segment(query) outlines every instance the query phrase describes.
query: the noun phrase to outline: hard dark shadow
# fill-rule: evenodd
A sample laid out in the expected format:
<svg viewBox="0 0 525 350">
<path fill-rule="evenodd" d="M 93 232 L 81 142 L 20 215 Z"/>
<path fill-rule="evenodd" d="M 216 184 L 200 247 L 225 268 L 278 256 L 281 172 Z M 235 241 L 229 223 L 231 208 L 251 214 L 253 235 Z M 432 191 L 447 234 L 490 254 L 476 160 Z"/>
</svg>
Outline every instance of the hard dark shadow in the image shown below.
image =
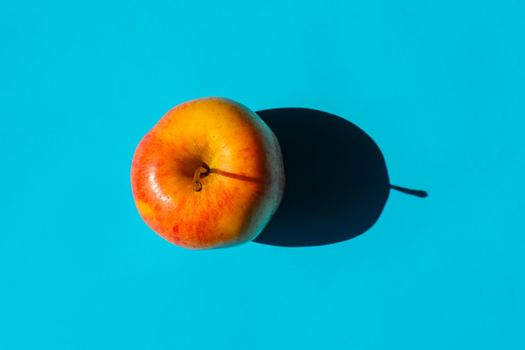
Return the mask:
<svg viewBox="0 0 525 350">
<path fill-rule="evenodd" d="M 374 141 L 362 130 L 347 120 L 322 111 L 300 108 L 279 108 L 256 112 L 275 133 L 282 149 L 286 178 L 285 192 L 279 208 L 262 233 L 256 238 L 255 242 L 272 245 L 291 247 L 322 245 L 344 241 L 355 237 L 367 231 L 378 219 L 386 203 L 390 191 L 389 179 L 383 155 Z"/>
</svg>

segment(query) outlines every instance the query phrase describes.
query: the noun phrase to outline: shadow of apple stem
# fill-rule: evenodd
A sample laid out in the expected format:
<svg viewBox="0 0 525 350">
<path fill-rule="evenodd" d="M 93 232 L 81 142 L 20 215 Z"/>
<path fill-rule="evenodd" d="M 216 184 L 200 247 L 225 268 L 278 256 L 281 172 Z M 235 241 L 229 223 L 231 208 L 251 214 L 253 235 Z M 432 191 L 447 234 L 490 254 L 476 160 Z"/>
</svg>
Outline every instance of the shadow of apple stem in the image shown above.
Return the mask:
<svg viewBox="0 0 525 350">
<path fill-rule="evenodd" d="M 412 195 L 417 197 L 424 198 L 428 196 L 428 194 L 426 191 L 422 190 L 418 190 L 410 189 L 394 185 L 390 184 L 390 188 L 406 194 Z"/>
</svg>

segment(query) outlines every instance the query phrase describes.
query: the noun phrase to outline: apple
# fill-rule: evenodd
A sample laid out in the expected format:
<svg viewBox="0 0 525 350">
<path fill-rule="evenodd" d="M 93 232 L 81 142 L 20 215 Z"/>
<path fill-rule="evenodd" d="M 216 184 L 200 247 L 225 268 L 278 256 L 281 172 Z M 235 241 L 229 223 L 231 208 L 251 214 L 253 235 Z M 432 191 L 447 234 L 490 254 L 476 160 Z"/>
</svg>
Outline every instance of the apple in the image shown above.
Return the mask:
<svg viewBox="0 0 525 350">
<path fill-rule="evenodd" d="M 284 168 L 280 146 L 275 135 L 259 116 L 243 105 L 230 99 L 215 97 L 208 97 L 185 102 L 171 109 L 160 120 L 142 139 L 135 150 L 131 167 L 131 184 L 134 201 L 141 217 L 151 229 L 168 241 L 183 247 L 193 249 L 203 249 L 232 246 L 253 240 L 261 232 L 277 209 L 283 196 L 285 181 Z"/>
</svg>

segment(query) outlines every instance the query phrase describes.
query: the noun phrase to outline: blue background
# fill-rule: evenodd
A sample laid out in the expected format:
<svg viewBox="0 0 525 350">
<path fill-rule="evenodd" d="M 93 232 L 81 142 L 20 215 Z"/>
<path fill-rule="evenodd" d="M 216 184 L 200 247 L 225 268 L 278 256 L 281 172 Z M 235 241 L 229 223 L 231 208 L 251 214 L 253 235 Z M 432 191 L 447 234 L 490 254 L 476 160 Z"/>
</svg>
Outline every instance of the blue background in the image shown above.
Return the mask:
<svg viewBox="0 0 525 350">
<path fill-rule="evenodd" d="M 277 1 L 2 1 L 0 3 L 1 172 L 0 297 L 0 349 L 496 349 L 525 349 L 524 179 L 525 7 L 521 1 Z M 344 243 L 320 247 L 292 249 L 252 244 L 229 249 L 194 252 L 170 245 L 148 229 L 135 210 L 129 183 L 130 162 L 137 142 L 168 109 L 182 101 L 209 95 L 227 96 L 257 109 L 295 106 L 315 108 L 344 116 L 369 133 L 383 150 L 393 184 L 428 189 L 430 198 L 423 200 L 393 192 L 378 223 L 365 234 Z"/>
</svg>

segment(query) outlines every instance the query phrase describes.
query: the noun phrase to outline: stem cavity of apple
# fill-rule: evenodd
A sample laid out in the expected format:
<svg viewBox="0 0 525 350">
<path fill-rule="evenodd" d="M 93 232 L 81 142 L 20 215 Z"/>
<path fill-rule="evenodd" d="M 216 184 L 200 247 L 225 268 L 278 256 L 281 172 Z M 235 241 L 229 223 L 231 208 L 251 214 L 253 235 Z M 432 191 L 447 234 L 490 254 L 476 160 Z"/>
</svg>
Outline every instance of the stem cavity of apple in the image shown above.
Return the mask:
<svg viewBox="0 0 525 350">
<path fill-rule="evenodd" d="M 195 170 L 193 178 L 193 188 L 195 192 L 199 192 L 203 189 L 202 188 L 201 178 L 206 176 L 210 173 L 210 169 L 208 165 L 204 162 Z"/>
</svg>

